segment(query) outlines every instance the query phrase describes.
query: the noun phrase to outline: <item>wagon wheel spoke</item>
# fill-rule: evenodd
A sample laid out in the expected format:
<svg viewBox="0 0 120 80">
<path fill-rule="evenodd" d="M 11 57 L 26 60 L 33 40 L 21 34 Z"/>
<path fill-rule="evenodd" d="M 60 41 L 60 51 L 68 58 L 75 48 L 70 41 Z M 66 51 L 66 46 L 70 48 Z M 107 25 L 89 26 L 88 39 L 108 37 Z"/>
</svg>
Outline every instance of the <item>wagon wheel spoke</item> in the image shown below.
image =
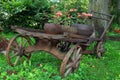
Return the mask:
<svg viewBox="0 0 120 80">
<path fill-rule="evenodd" d="M 23 46 L 25 46 L 26 48 L 27 43 L 27 39 L 23 44 Z"/>
<path fill-rule="evenodd" d="M 81 50 L 81 46 L 77 51 L 76 54 L 76 56 L 77 58 Z"/>
<path fill-rule="evenodd" d="M 25 48 L 29 46 L 30 45 L 32 45 L 32 42 L 29 40 L 32 40 L 28 37 L 24 37 L 26 38 L 26 40 L 23 45 L 24 47 Z M 26 53 L 28 54 L 23 54 L 23 56 L 25 56 L 28 60 L 31 56 L 31 53 Z"/>
<path fill-rule="evenodd" d="M 18 49 L 19 49 L 19 45 L 18 47 L 19 44 L 16 39 L 13 41 L 12 47 L 14 47 Z"/>
<path fill-rule="evenodd" d="M 97 57 L 100 58 L 101 58 L 104 53 L 105 49 L 104 51 L 104 46 L 102 41 L 100 42 L 99 43 L 98 41 L 96 50 L 97 54 Z"/>
<path fill-rule="evenodd" d="M 73 61 L 74 67 L 73 65 L 74 71 L 77 70 L 80 64 L 81 56 L 82 58 L 82 53 L 79 51 L 81 51 L 81 47 L 79 47 L 76 53 L 74 63 Z"/>
<path fill-rule="evenodd" d="M 67 70 L 64 74 L 64 78 L 65 77 L 70 73 L 72 72 L 72 67 L 71 67 L 68 69 Z"/>
<path fill-rule="evenodd" d="M 28 43 L 28 39 L 30 39 L 25 37 L 26 36 L 17 35 L 11 39 L 9 44 L 8 45 L 6 53 L 6 57 L 7 61 L 11 66 L 15 66 L 15 65 L 19 63 L 17 62 L 23 62 L 23 60 L 27 60 L 25 59 L 29 60 L 31 56 L 30 52 L 29 54 L 26 54 L 25 49 L 27 47 L 31 45 Z M 24 56 L 26 57 L 23 57 Z"/>
<path fill-rule="evenodd" d="M 61 65 L 60 70 L 60 75 L 63 77 L 67 76 L 68 74 L 76 70 L 77 69 L 78 69 L 82 55 L 81 51 L 82 51 L 80 46 L 76 45 L 72 48 L 71 48 L 65 56 Z"/>
<path fill-rule="evenodd" d="M 70 68 L 71 66 L 72 68 L 73 63 L 72 62 L 66 65 L 66 69 Z"/>
<path fill-rule="evenodd" d="M 73 51 L 75 52 L 72 57 L 72 61 L 74 61 L 76 56 L 77 48 Z"/>
<path fill-rule="evenodd" d="M 76 64 L 76 67 L 79 67 L 79 62 L 80 64 L 79 60 Z"/>
<path fill-rule="evenodd" d="M 10 58 L 13 58 L 17 56 L 19 54 L 17 53 L 13 54 Z"/>
<path fill-rule="evenodd" d="M 18 62 L 20 58 L 20 56 L 17 56 L 17 57 L 14 63 L 14 65 L 15 67 Z"/>
<path fill-rule="evenodd" d="M 28 55 L 26 54 L 23 55 L 28 59 L 29 59 L 31 54 L 29 52 Z"/>
<path fill-rule="evenodd" d="M 28 58 L 28 55 L 24 54 L 25 57 Z"/>
<path fill-rule="evenodd" d="M 11 51 L 17 52 L 18 48 L 11 48 Z"/>
<path fill-rule="evenodd" d="M 27 40 L 30 45 L 33 45 L 34 44 L 33 40 L 29 37 L 26 37 Z"/>
<path fill-rule="evenodd" d="M 19 45 L 21 49 L 22 46 L 23 38 L 20 38 L 20 45 Z"/>
<path fill-rule="evenodd" d="M 77 49 L 75 49 L 73 55 L 72 54 L 72 59 L 74 62 L 79 59 L 80 56 L 79 55 L 81 48 Z"/>
<path fill-rule="evenodd" d="M 64 58 L 60 68 L 60 75 L 63 77 L 65 77 L 64 72 L 65 74 L 66 68 L 66 66 L 73 51 L 75 47 L 76 46 L 73 47 L 69 50 Z M 68 66 L 69 68 L 69 65 Z"/>
<path fill-rule="evenodd" d="M 24 48 L 29 47 L 27 46 L 32 45 L 32 42 L 29 40 L 31 40 L 30 37 L 26 36 L 25 39 L 26 39 L 23 44 Z M 27 58 L 27 60 L 31 57 L 31 53 L 26 53 L 28 54 L 23 54 L 23 56 Z"/>
<path fill-rule="evenodd" d="M 82 54 L 78 54 L 76 57 L 76 60 L 77 62 L 80 58 L 81 60 Z"/>
<path fill-rule="evenodd" d="M 102 53 L 101 52 L 97 52 L 97 57 L 100 58 L 102 57 Z"/>
<path fill-rule="evenodd" d="M 79 67 L 81 58 L 82 58 L 82 54 L 79 54 L 77 57 L 75 62 L 73 63 L 75 64 L 74 68 L 75 70 Z"/>
</svg>

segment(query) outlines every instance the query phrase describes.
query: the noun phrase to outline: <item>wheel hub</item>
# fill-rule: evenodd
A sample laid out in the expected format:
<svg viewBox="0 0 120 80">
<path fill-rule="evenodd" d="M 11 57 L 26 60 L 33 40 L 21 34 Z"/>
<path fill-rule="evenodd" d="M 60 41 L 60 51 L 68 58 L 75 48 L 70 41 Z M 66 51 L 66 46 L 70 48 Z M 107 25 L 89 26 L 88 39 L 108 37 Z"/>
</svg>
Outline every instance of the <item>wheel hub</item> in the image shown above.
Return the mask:
<svg viewBox="0 0 120 80">
<path fill-rule="evenodd" d="M 25 49 L 24 48 L 20 48 L 19 51 L 18 55 L 21 57 L 24 55 Z"/>
</svg>

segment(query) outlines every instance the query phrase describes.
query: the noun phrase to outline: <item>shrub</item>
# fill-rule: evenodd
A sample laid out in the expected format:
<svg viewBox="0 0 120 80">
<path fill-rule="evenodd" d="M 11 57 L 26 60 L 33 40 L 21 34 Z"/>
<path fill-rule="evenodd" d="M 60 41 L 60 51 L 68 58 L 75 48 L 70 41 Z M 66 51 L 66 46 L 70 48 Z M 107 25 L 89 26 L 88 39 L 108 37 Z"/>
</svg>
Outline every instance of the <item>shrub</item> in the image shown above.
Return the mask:
<svg viewBox="0 0 120 80">
<path fill-rule="evenodd" d="M 52 2 L 49 0 L 4 0 L 6 1 L 2 0 L 0 2 L 0 26 L 6 29 L 5 30 L 5 31 L 9 30 L 10 25 L 16 25 L 24 27 L 29 27 L 37 29 L 42 29 L 42 27 L 44 24 L 44 23 L 48 22 L 54 18 L 52 15 L 54 15 L 56 12 L 61 11 L 65 14 L 68 14 L 65 12 L 69 12 L 70 9 L 77 9 L 77 12 L 86 12 L 87 10 L 87 8 L 88 0 L 78 0 L 80 1 L 72 0 L 62 0 L 59 2 Z M 67 24 L 69 20 L 68 16 L 63 16 L 60 20 L 62 21 L 66 21 Z M 76 21 L 76 19 L 72 19 L 71 22 L 71 23 L 75 23 Z M 77 16 L 73 14 L 75 13 L 73 12 L 69 14 L 73 15 L 71 16 Z M 77 14 L 76 11 L 75 14 Z"/>
<path fill-rule="evenodd" d="M 0 25 L 4 27 L 4 28 L 8 28 L 10 24 L 11 25 L 17 25 L 26 27 L 39 28 L 41 29 L 41 27 L 45 22 L 46 20 L 47 22 L 47 18 L 46 16 L 49 12 L 50 14 L 50 2 L 47 0 L 42 1 L 40 0 L 34 0 L 36 1 L 32 0 L 10 0 L 12 1 L 7 0 L 5 1 L 0 1 L 0 6 L 3 6 L 1 7 L 0 8 L 0 23 L 1 21 Z"/>
<path fill-rule="evenodd" d="M 51 6 L 51 12 L 52 12 L 50 16 L 49 15 L 50 19 L 49 17 L 49 22 L 52 22 L 58 24 L 70 25 L 76 23 L 82 23 L 81 13 L 83 12 L 87 12 L 88 8 L 87 10 L 88 0 L 83 0 L 85 1 L 81 0 L 82 1 L 78 0 L 80 1 L 72 0 L 60 0 L 62 1 L 57 3 L 53 3 L 55 4 Z"/>
</svg>

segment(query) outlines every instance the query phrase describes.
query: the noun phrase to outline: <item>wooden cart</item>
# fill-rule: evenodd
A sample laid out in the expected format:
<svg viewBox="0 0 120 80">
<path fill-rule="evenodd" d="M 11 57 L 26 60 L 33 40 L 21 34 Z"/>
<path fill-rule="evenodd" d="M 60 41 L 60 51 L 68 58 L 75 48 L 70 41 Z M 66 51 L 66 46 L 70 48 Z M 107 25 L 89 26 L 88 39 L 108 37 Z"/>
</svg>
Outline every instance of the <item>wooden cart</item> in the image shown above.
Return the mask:
<svg viewBox="0 0 120 80">
<path fill-rule="evenodd" d="M 110 18 L 108 21 L 108 24 L 104 30 L 101 36 L 99 37 L 92 38 L 90 37 L 79 37 L 79 35 L 74 34 L 58 34 L 60 35 L 47 34 L 43 31 L 35 29 L 36 30 L 28 28 L 13 27 L 14 31 L 19 33 L 11 39 L 7 48 L 6 59 L 7 57 L 7 62 L 12 66 L 14 66 L 19 63 L 23 59 L 30 59 L 32 51 L 44 51 L 48 52 L 59 59 L 59 60 L 63 60 L 62 61 L 60 68 L 60 75 L 63 77 L 65 77 L 70 73 L 78 69 L 80 64 L 81 59 L 83 54 L 90 54 L 97 53 L 98 57 L 102 57 L 101 56 L 104 52 L 103 42 L 103 38 L 112 21 L 113 21 L 114 16 L 109 15 L 105 15 L 111 17 Z M 95 42 L 96 42 L 96 45 L 93 50 L 86 50 L 86 48 L 90 46 L 91 42 L 92 43 Z M 97 14 L 101 14 L 104 15 L 106 14 L 99 13 Z M 77 36 L 76 38 L 74 37 L 73 39 L 73 36 Z M 100 19 L 102 18 L 97 18 L 97 17 L 95 18 Z M 96 13 L 95 11 L 94 13 Z"/>
</svg>

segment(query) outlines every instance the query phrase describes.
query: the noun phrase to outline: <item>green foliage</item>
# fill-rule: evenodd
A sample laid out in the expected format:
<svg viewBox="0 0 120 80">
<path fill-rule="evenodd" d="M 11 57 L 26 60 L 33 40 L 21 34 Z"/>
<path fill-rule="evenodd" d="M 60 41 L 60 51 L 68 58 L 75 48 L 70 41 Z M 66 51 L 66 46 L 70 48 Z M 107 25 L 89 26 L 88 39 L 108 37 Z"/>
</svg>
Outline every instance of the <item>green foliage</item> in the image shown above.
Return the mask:
<svg viewBox="0 0 120 80">
<path fill-rule="evenodd" d="M 120 8 L 118 7 L 119 5 L 119 0 L 111 0 L 111 11 L 110 9 L 111 14 L 115 15 L 114 22 L 118 24 L 120 24 L 119 20 L 120 16 Z"/>
<path fill-rule="evenodd" d="M 28 63 L 26 61 L 21 64 L 14 67 L 9 66 L 6 60 L 4 55 L 0 54 L 0 80 L 35 80 L 72 80 L 70 79 L 75 80 L 120 80 L 120 42 L 116 41 L 108 40 L 108 38 L 105 44 L 105 48 L 106 50 L 105 54 L 101 59 L 97 59 L 95 56 L 91 55 L 83 55 L 82 57 L 82 61 L 81 61 L 79 69 L 75 72 L 69 75 L 65 78 L 61 78 L 59 75 L 59 70 L 61 63 L 62 62 L 51 55 L 45 52 L 34 52 L 31 59 L 30 59 Z M 15 34 L 12 33 L 6 34 L 1 33 L 3 34 L 0 34 L 7 38 L 12 38 Z M 113 34 L 110 34 L 110 36 L 112 35 L 113 37 Z"/>
<path fill-rule="evenodd" d="M 66 26 L 71 25 L 75 23 L 81 23 L 82 22 L 81 18 L 78 17 L 79 14 L 83 12 L 87 12 L 88 8 L 87 5 L 88 7 L 88 0 L 83 0 L 85 1 L 81 0 L 62 0 L 60 1 L 62 2 L 56 3 L 53 5 L 51 7 L 52 14 L 48 17 L 50 17 L 49 22 L 53 22 L 53 23 L 66 25 L 68 25 Z M 62 14 L 60 16 L 56 16 L 57 13 Z"/>
<path fill-rule="evenodd" d="M 75 1 L 77 0 L 61 0 L 63 1 L 56 3 L 58 2 L 52 2 L 49 0 L 4 0 L 6 1 L 2 0 L 0 2 L 0 26 L 6 29 L 4 30 L 6 31 L 10 29 L 10 25 L 16 25 L 24 27 L 29 27 L 33 28 L 42 29 L 42 28 L 44 24 L 45 23 L 49 21 L 47 20 L 52 20 L 50 19 L 54 17 L 52 16 L 50 15 L 53 14 L 57 12 L 58 11 L 66 12 L 70 10 L 72 8 L 74 8 L 78 10 L 78 12 L 86 12 L 87 8 L 88 0 L 82 1 L 84 0 Z M 52 6 L 54 6 L 54 11 L 52 11 Z M 74 24 L 75 21 L 76 20 L 72 20 Z M 66 17 L 67 16 L 64 16 L 64 20 Z M 69 20 L 68 18 L 67 21 Z"/>
<path fill-rule="evenodd" d="M 58 4 L 58 8 L 56 9 L 63 11 L 69 11 L 71 8 L 78 9 L 79 12 L 86 12 L 88 7 L 87 4 L 88 6 L 88 0 L 61 0 L 60 4 L 59 2 Z"/>
<path fill-rule="evenodd" d="M 119 30 L 120 28 L 118 24 L 116 23 L 115 22 L 112 26 L 112 29 Z"/>
<path fill-rule="evenodd" d="M 34 0 L 36 1 L 32 0 L 10 0 L 12 1 L 7 0 L 5 1 L 1 1 L 0 4 L 1 8 L 0 6 L 0 23 L 1 21 L 0 25 L 4 27 L 5 29 L 6 27 L 9 28 L 9 25 L 17 25 L 25 27 L 30 27 L 37 28 L 41 29 L 41 25 L 42 27 L 43 25 L 47 20 L 46 14 L 47 15 L 49 12 L 50 14 L 50 2 L 47 0 L 42 1 L 40 0 Z"/>
</svg>

